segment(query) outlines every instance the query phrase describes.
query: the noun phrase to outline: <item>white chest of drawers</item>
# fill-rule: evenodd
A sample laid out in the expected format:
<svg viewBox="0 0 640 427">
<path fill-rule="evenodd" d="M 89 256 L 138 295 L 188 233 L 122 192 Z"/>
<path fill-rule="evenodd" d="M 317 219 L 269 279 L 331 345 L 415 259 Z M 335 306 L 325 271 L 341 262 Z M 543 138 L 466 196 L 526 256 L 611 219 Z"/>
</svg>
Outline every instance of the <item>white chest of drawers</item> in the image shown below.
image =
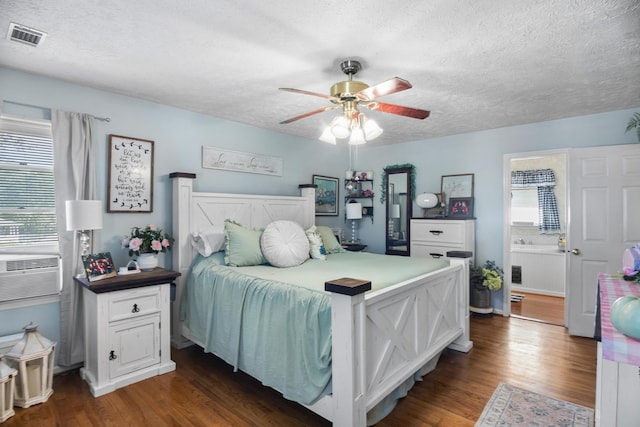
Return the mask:
<svg viewBox="0 0 640 427">
<path fill-rule="evenodd" d="M 84 279 L 75 279 L 83 285 L 85 332 L 85 363 L 81 371 L 82 378 L 86 380 L 94 397 L 97 397 L 138 381 L 175 370 L 175 365 L 170 356 L 170 284 L 180 273 L 156 267 L 153 271 L 105 279 L 90 284 Z"/>
<path fill-rule="evenodd" d="M 443 258 L 448 251 L 472 251 L 472 256 L 469 261 L 473 262 L 475 258 L 475 233 L 474 220 L 457 220 L 411 219 L 410 248 L 411 256 L 420 257 Z"/>
</svg>

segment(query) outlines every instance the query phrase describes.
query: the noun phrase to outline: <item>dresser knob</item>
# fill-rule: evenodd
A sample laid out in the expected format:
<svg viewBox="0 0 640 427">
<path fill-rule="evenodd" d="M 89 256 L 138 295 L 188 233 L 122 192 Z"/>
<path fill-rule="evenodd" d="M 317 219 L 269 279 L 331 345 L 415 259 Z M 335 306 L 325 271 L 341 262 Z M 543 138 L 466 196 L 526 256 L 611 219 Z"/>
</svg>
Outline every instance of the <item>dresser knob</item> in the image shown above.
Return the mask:
<svg viewBox="0 0 640 427">
<path fill-rule="evenodd" d="M 437 259 L 442 257 L 444 255 L 437 253 L 430 253 L 429 255 L 432 257 Z"/>
<path fill-rule="evenodd" d="M 112 350 L 111 349 L 109 356 L 109 360 L 113 360 L 117 359 L 117 355 L 114 354 L 116 353 Z"/>
<path fill-rule="evenodd" d="M 439 235 L 443 233 L 443 231 L 439 230 L 431 230 L 428 232 L 432 233 L 430 234 Z"/>
<path fill-rule="evenodd" d="M 132 309 L 132 313 L 136 313 L 140 311 L 140 310 L 137 304 L 134 304 Z"/>
</svg>

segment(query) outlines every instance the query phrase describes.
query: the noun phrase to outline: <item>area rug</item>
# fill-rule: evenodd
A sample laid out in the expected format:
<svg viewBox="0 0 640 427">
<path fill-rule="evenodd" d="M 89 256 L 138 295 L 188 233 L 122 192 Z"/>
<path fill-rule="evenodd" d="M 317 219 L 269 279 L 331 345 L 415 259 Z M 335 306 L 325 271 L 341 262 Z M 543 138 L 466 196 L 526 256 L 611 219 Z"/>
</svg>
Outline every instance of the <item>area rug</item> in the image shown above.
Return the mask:
<svg viewBox="0 0 640 427">
<path fill-rule="evenodd" d="M 480 427 L 493 427 L 497 426 L 506 427 L 521 426 L 534 427 L 550 427 L 554 426 L 571 427 L 593 427 L 594 413 L 593 409 L 545 396 L 503 383 L 500 383 L 496 389 L 475 426 Z"/>
</svg>

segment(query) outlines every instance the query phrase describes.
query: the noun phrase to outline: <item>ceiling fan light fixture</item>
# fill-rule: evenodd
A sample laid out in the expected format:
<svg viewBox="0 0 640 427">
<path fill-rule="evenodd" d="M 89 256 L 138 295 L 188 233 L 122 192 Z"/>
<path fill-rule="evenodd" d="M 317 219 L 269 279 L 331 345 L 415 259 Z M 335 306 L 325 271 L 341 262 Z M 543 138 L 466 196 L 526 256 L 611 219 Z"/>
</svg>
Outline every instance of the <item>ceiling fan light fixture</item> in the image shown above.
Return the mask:
<svg viewBox="0 0 640 427">
<path fill-rule="evenodd" d="M 367 142 L 364 135 L 363 130 L 360 128 L 355 128 L 351 133 L 351 135 L 349 141 L 349 145 L 361 145 L 366 143 Z"/>
<path fill-rule="evenodd" d="M 348 120 L 343 116 L 338 116 L 333 119 L 330 125 L 331 132 L 336 138 L 343 139 L 349 137 L 350 131 Z"/>
<path fill-rule="evenodd" d="M 335 145 L 337 144 L 337 142 L 336 138 L 331 131 L 331 127 L 326 127 L 325 129 L 319 138 L 321 141 Z"/>
<path fill-rule="evenodd" d="M 369 119 L 365 119 L 363 129 L 366 140 L 370 141 L 378 137 L 383 133 L 383 129 L 373 120 Z"/>
</svg>

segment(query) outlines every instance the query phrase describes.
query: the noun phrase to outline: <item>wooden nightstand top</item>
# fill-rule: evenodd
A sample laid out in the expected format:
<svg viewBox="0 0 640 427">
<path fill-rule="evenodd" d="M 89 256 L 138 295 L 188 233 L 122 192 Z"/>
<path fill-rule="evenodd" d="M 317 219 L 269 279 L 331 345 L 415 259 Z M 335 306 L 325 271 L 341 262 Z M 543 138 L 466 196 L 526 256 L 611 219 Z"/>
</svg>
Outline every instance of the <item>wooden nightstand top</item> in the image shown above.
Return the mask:
<svg viewBox="0 0 640 427">
<path fill-rule="evenodd" d="M 98 281 L 90 282 L 85 278 L 73 278 L 76 282 L 95 293 L 102 293 L 147 286 L 172 282 L 176 278 L 182 275 L 181 273 L 163 268 L 158 267 L 151 270 L 138 273 L 107 278 Z"/>
</svg>

